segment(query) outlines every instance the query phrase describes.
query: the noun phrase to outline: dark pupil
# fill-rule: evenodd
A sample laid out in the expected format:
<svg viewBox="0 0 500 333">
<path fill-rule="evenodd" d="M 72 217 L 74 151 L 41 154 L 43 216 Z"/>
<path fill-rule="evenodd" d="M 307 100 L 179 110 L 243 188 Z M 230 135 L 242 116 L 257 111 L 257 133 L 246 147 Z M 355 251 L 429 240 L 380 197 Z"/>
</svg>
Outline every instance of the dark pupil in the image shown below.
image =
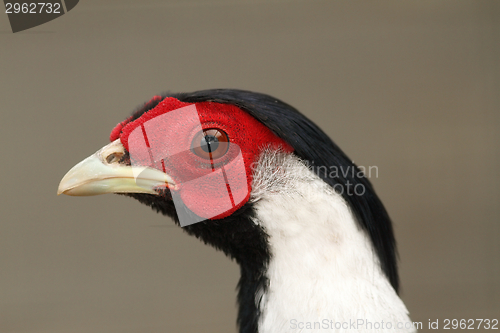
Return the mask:
<svg viewBox="0 0 500 333">
<path fill-rule="evenodd" d="M 201 149 L 203 149 L 203 151 L 210 153 L 214 152 L 218 147 L 219 143 L 218 139 L 215 136 L 211 135 L 207 135 L 203 137 L 202 137 L 200 145 Z"/>
</svg>

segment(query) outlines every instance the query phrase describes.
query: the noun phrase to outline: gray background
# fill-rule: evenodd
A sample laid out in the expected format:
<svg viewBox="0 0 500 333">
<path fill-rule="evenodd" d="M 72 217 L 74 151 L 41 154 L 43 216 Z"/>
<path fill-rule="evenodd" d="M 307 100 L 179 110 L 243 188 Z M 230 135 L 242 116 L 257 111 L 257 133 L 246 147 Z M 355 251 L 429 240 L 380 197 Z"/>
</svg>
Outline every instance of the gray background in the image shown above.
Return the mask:
<svg viewBox="0 0 500 333">
<path fill-rule="evenodd" d="M 371 179 L 394 221 L 399 246 L 402 295 L 414 321 L 456 318 L 500 318 L 500 181 L 499 130 L 500 114 L 500 1 L 233 1 L 81 1 L 71 12 L 47 24 L 12 35 L 6 14 L 0 14 L 1 201 L 0 246 L 0 332 L 235 332 L 235 288 L 239 274 L 236 264 L 173 226 L 172 222 L 131 199 L 114 195 L 80 198 L 55 195 L 59 181 L 69 168 L 107 143 L 110 130 L 138 105 L 164 90 L 185 91 L 222 87 L 246 89 L 268 93 L 290 103 L 320 125 L 358 165 L 378 167 L 379 176 Z"/>
</svg>

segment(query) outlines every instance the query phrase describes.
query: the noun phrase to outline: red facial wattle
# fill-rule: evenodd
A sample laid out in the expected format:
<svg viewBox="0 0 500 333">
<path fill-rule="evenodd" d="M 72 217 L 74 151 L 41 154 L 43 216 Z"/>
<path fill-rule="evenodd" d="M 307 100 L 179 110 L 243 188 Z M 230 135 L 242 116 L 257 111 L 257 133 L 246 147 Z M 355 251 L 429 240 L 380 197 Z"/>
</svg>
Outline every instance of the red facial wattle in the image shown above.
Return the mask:
<svg viewBox="0 0 500 333">
<path fill-rule="evenodd" d="M 130 155 L 133 164 L 152 167 L 162 171 L 171 176 L 177 186 L 170 189 L 178 195 L 186 207 L 200 217 L 211 219 L 216 219 L 228 216 L 245 204 L 249 199 L 252 180 L 252 163 L 256 161 L 262 149 L 268 146 L 288 152 L 292 152 L 293 148 L 273 133 L 268 128 L 244 111 L 234 105 L 209 102 L 185 103 L 168 96 L 156 106 L 134 121 L 126 120 L 115 127 L 110 136 L 111 142 L 119 139 Z M 215 133 L 227 137 L 229 142 L 227 152 L 223 146 L 216 152 L 210 152 L 210 159 L 196 145 L 201 135 L 211 135 Z"/>
</svg>

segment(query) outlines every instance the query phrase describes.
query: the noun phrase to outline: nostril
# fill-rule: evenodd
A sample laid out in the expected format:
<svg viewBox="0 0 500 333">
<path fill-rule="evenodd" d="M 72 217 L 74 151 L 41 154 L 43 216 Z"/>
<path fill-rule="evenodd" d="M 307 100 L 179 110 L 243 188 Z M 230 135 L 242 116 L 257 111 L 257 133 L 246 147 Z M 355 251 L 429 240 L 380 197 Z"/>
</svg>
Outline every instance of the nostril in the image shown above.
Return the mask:
<svg viewBox="0 0 500 333">
<path fill-rule="evenodd" d="M 123 155 L 123 153 L 116 153 L 116 152 L 111 154 L 106 157 L 106 162 L 109 164 L 115 163 L 119 161 Z"/>
</svg>

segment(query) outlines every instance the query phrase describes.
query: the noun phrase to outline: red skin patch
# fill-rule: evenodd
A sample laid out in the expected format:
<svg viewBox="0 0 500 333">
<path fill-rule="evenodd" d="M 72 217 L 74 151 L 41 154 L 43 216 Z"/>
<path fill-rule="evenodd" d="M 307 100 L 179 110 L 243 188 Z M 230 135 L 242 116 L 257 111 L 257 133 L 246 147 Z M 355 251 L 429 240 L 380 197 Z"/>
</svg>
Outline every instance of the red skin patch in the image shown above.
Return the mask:
<svg viewBox="0 0 500 333">
<path fill-rule="evenodd" d="M 204 218 L 217 219 L 228 216 L 245 204 L 250 196 L 252 177 L 252 163 L 256 161 L 262 149 L 269 146 L 275 149 L 281 148 L 284 152 L 292 152 L 293 148 L 277 136 L 264 125 L 244 111 L 234 105 L 209 102 L 185 103 L 169 96 L 133 122 L 129 122 L 130 118 L 118 124 L 112 131 L 110 137 L 111 141 L 119 139 L 130 154 L 134 164 L 153 167 L 166 173 L 173 178 L 177 186 L 172 192 L 179 195 L 185 205 L 197 215 Z M 200 131 L 213 128 L 220 129 L 226 133 L 230 142 L 229 149 L 225 155 L 215 160 L 207 160 L 195 155 L 191 149 L 195 137 Z"/>
</svg>

